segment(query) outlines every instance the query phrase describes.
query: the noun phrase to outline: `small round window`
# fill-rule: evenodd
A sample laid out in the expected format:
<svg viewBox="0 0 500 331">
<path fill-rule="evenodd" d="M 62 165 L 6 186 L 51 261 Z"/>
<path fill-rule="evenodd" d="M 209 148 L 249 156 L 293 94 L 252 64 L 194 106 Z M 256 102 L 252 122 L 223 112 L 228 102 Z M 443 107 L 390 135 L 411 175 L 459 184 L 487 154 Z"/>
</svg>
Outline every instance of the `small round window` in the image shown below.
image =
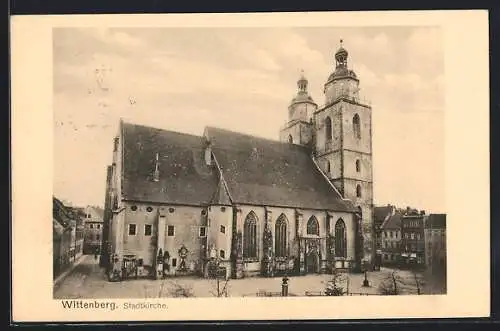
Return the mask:
<svg viewBox="0 0 500 331">
<path fill-rule="evenodd" d="M 202 215 L 206 215 L 206 210 L 202 210 L 201 213 Z"/>
<path fill-rule="evenodd" d="M 221 207 L 220 211 L 221 210 L 223 212 L 225 212 L 226 208 L 225 207 Z"/>
<path fill-rule="evenodd" d="M 169 212 L 172 213 L 176 210 L 173 208 L 169 208 Z"/>
<path fill-rule="evenodd" d="M 152 212 L 153 210 L 153 208 L 151 207 L 147 207 L 147 209 L 145 209 L 149 212 Z"/>
<path fill-rule="evenodd" d="M 137 209 L 137 207 L 138 206 L 135 205 L 131 206 L 131 210 L 134 211 L 138 210 Z"/>
</svg>

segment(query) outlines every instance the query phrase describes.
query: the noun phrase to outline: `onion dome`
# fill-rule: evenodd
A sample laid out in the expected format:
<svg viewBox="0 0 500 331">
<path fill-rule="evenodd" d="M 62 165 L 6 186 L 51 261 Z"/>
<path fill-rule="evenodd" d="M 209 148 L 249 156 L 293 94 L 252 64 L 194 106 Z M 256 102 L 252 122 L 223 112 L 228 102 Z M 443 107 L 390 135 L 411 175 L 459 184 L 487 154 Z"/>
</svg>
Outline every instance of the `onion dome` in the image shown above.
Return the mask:
<svg viewBox="0 0 500 331">
<path fill-rule="evenodd" d="M 349 69 L 347 63 L 348 56 L 348 52 L 343 46 L 343 41 L 341 38 L 340 43 L 340 48 L 336 51 L 335 56 L 336 66 L 334 72 L 328 77 L 328 82 L 336 79 L 347 78 L 357 79 L 357 76 L 354 71 Z"/>
</svg>

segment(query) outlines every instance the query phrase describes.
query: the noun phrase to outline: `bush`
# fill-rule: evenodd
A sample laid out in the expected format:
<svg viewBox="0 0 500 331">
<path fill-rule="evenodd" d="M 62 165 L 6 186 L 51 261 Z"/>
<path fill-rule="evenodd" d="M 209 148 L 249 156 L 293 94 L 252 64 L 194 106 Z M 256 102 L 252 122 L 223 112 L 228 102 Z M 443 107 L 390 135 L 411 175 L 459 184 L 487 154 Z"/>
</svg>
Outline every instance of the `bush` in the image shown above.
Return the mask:
<svg viewBox="0 0 500 331">
<path fill-rule="evenodd" d="M 345 280 L 344 274 L 343 276 L 337 269 L 334 269 L 332 273 L 332 279 L 327 282 L 327 285 L 325 290 L 325 294 L 328 296 L 341 296 L 345 294 L 346 292 L 342 286 L 341 287 L 341 283 Z"/>
</svg>

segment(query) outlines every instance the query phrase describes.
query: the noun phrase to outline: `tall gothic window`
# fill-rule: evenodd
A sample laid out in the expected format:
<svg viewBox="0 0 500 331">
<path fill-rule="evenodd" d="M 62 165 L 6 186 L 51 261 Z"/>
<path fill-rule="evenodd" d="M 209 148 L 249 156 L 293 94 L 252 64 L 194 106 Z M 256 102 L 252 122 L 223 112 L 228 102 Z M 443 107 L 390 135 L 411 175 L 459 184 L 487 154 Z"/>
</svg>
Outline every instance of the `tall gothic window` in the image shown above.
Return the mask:
<svg viewBox="0 0 500 331">
<path fill-rule="evenodd" d="M 310 235 L 318 235 L 319 237 L 319 224 L 317 220 L 313 215 L 308 221 L 307 224 L 307 234 Z"/>
<path fill-rule="evenodd" d="M 328 141 L 332 140 L 332 122 L 330 117 L 326 117 L 325 121 L 326 139 Z"/>
<path fill-rule="evenodd" d="M 291 144 L 293 144 L 293 138 L 290 134 L 288 137 L 288 142 Z"/>
<path fill-rule="evenodd" d="M 360 160 L 356 160 L 355 166 L 356 164 L 356 172 L 360 172 L 361 169 Z"/>
<path fill-rule="evenodd" d="M 342 219 L 338 219 L 335 225 L 335 256 L 338 257 L 342 257 L 346 258 L 347 257 L 346 240 L 346 235 L 345 224 L 343 220 Z"/>
<path fill-rule="evenodd" d="M 278 257 L 285 257 L 288 255 L 287 252 L 287 221 L 286 216 L 282 214 L 278 219 L 275 225 L 275 256 Z"/>
<path fill-rule="evenodd" d="M 361 137 L 361 133 L 360 118 L 358 114 L 355 114 L 353 118 L 353 130 L 354 136 L 358 139 L 362 138 Z"/>
<path fill-rule="evenodd" d="M 360 185 L 358 184 L 356 187 L 356 196 L 359 198 L 363 197 L 362 196 L 362 190 Z"/>
<path fill-rule="evenodd" d="M 252 210 L 247 216 L 244 223 L 243 242 L 243 256 L 246 258 L 257 258 L 257 220 L 256 216 Z"/>
</svg>

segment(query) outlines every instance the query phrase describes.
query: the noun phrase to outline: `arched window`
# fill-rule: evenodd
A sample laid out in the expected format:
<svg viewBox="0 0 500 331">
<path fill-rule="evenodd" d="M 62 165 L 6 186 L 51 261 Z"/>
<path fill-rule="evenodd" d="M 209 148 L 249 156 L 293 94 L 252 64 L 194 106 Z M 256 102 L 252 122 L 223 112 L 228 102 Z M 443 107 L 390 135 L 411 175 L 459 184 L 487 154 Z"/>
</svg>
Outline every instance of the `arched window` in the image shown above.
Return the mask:
<svg viewBox="0 0 500 331">
<path fill-rule="evenodd" d="M 355 114 L 353 118 L 352 119 L 352 130 L 354 133 L 354 137 L 358 138 L 356 139 L 361 139 L 361 122 L 358 114 Z"/>
<path fill-rule="evenodd" d="M 319 237 L 319 224 L 317 220 L 313 215 L 308 221 L 307 224 L 307 234 L 310 235 L 318 235 Z"/>
<path fill-rule="evenodd" d="M 358 139 L 362 138 L 361 137 L 361 133 L 360 118 L 358 114 L 355 114 L 353 118 L 353 130 L 354 136 Z"/>
<path fill-rule="evenodd" d="M 360 160 L 356 160 L 356 164 L 355 162 L 356 168 L 356 172 L 360 172 L 361 168 Z"/>
<path fill-rule="evenodd" d="M 325 121 L 326 139 L 328 141 L 332 140 L 332 122 L 330 117 L 326 117 Z"/>
<path fill-rule="evenodd" d="M 335 225 L 335 256 L 337 257 L 341 257 L 346 258 L 347 256 L 347 248 L 346 250 L 347 245 L 345 225 L 344 221 L 342 219 L 338 219 Z"/>
<path fill-rule="evenodd" d="M 243 257 L 248 258 L 257 258 L 257 217 L 252 210 L 247 216 L 244 223 L 243 242 Z"/>
<path fill-rule="evenodd" d="M 285 257 L 288 255 L 287 248 L 287 221 L 286 216 L 282 214 L 278 219 L 276 222 L 275 227 L 275 256 L 278 257 Z"/>
<path fill-rule="evenodd" d="M 356 187 L 356 196 L 359 198 L 363 197 L 362 196 L 362 192 L 361 185 L 358 184 Z"/>
<path fill-rule="evenodd" d="M 329 175 L 331 172 L 331 163 L 328 161 L 326 161 L 326 171 Z"/>
<path fill-rule="evenodd" d="M 293 144 L 293 139 L 292 135 L 289 135 L 288 138 L 288 143 Z"/>
</svg>

